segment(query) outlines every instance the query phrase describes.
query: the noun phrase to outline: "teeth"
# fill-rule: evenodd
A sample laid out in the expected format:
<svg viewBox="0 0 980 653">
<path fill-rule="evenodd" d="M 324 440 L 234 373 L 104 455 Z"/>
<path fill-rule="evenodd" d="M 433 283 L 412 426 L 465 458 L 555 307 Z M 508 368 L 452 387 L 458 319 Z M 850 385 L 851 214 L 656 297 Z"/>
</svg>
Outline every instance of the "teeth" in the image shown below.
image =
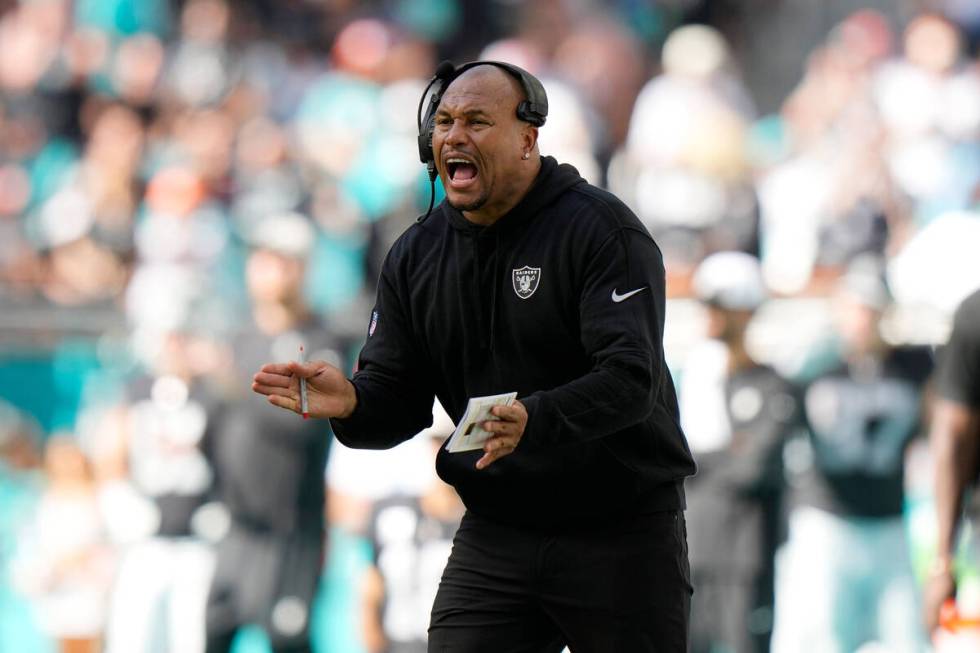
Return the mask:
<svg viewBox="0 0 980 653">
<path fill-rule="evenodd" d="M 453 163 L 470 164 L 472 163 L 468 160 L 460 158 L 449 158 L 448 160 L 447 158 L 447 163 Z"/>
</svg>

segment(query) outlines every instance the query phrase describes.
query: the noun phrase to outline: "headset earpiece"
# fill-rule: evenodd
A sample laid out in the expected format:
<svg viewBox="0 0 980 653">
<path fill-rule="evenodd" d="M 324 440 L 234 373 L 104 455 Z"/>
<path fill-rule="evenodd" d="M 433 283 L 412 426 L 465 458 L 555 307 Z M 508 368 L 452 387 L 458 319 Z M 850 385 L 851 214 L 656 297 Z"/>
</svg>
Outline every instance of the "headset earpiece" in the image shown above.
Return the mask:
<svg viewBox="0 0 980 653">
<path fill-rule="evenodd" d="M 544 87 L 536 77 L 518 66 L 504 62 L 488 60 L 468 62 L 454 70 L 453 79 L 471 68 L 482 65 L 492 65 L 505 71 L 519 82 L 525 94 L 525 99 L 518 105 L 516 114 L 519 119 L 538 127 L 545 123 L 548 112 L 548 101 Z"/>
</svg>

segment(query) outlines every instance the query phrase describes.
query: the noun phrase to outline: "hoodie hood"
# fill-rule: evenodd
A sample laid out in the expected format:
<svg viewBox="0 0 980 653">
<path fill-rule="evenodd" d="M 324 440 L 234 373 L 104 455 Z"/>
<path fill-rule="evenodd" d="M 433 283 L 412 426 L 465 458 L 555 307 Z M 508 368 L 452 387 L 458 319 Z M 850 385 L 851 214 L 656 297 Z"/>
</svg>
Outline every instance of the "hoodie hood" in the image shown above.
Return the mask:
<svg viewBox="0 0 980 653">
<path fill-rule="evenodd" d="M 458 210 L 449 205 L 446 199 L 441 202 L 440 207 L 447 217 L 449 223 L 453 228 L 461 231 L 506 230 L 532 219 L 543 209 L 555 201 L 569 188 L 585 181 L 574 167 L 568 164 L 560 164 L 552 157 L 544 155 L 541 159 L 541 168 L 535 181 L 521 200 L 511 210 L 489 226 L 478 225 L 470 221 Z"/>
</svg>

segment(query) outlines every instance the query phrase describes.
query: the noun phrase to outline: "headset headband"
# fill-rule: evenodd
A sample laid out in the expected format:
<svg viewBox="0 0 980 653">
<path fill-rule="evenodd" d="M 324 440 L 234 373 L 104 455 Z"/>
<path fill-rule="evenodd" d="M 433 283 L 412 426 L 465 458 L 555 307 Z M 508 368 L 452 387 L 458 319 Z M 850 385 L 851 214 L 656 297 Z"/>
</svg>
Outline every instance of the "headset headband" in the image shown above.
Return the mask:
<svg viewBox="0 0 980 653">
<path fill-rule="evenodd" d="M 527 98 L 518 105 L 517 112 L 517 118 L 539 127 L 545 123 L 548 111 L 548 103 L 546 94 L 540 81 L 528 72 L 515 65 L 503 62 L 486 60 L 467 63 L 455 69 L 450 82 L 471 68 L 483 65 L 490 65 L 500 68 L 519 81 Z"/>
</svg>

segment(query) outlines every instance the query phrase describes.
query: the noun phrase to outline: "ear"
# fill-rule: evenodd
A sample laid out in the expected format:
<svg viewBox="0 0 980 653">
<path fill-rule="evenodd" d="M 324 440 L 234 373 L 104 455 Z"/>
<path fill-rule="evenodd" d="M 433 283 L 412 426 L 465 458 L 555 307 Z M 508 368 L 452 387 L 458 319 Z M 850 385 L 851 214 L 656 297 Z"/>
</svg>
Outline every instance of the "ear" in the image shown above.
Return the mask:
<svg viewBox="0 0 980 653">
<path fill-rule="evenodd" d="M 538 134 L 538 128 L 530 123 L 524 123 L 524 128 L 522 131 L 522 143 L 524 151 L 529 152 L 533 152 L 537 146 Z"/>
</svg>

